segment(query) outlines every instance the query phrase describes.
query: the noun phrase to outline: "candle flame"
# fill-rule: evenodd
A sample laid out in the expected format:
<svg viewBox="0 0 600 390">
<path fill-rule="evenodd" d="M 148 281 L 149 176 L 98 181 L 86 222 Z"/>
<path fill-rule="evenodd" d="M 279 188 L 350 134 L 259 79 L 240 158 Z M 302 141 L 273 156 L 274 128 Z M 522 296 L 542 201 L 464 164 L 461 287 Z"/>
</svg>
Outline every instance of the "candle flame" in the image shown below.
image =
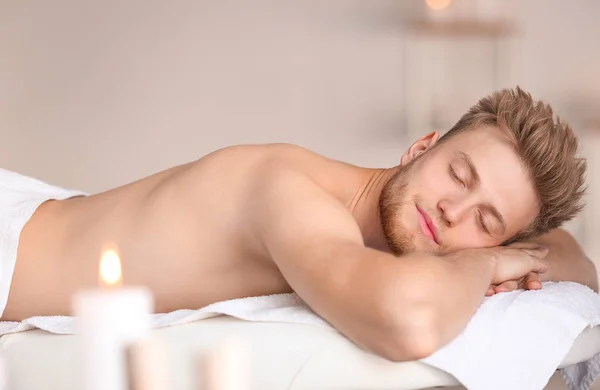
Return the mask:
<svg viewBox="0 0 600 390">
<path fill-rule="evenodd" d="M 436 11 L 445 9 L 446 8 L 450 5 L 451 1 L 452 0 L 425 0 L 427 6 L 433 10 L 437 10 Z"/>
<path fill-rule="evenodd" d="M 100 276 L 101 284 L 108 286 L 116 286 L 121 284 L 121 263 L 119 255 L 116 249 L 111 248 L 103 251 L 100 262 Z"/>
</svg>

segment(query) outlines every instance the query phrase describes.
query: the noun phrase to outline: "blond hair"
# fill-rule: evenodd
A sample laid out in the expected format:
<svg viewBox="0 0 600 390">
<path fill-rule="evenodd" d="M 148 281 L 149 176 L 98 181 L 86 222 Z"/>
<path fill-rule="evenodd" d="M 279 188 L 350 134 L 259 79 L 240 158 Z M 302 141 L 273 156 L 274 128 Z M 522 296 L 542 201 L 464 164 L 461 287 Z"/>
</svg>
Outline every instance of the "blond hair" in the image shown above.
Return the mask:
<svg viewBox="0 0 600 390">
<path fill-rule="evenodd" d="M 530 94 L 518 87 L 514 89 L 504 89 L 479 100 L 440 140 L 446 139 L 459 132 L 467 130 L 475 130 L 487 125 L 495 126 L 506 134 L 524 165 L 528 168 L 539 202 L 539 212 L 534 221 L 522 231 L 506 243 L 530 238 L 549 231 L 572 219 L 584 207 L 583 196 L 585 192 L 584 177 L 587 165 L 585 159 L 577 157 L 578 141 L 571 127 L 559 118 L 554 116 L 552 108 L 542 101 L 534 101 Z"/>
</svg>

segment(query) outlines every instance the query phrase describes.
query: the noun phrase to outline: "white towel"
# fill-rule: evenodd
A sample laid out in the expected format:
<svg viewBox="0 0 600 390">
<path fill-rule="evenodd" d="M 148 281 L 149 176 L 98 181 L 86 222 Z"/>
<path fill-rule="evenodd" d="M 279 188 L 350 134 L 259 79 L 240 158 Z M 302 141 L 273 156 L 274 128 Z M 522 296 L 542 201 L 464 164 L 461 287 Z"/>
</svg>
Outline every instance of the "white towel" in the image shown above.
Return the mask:
<svg viewBox="0 0 600 390">
<path fill-rule="evenodd" d="M 585 286 L 576 283 L 563 282 L 559 283 L 544 283 L 543 288 L 537 291 L 519 290 L 486 298 L 463 332 L 450 343 L 423 361 L 451 374 L 467 388 L 492 390 L 499 389 L 543 389 L 554 372 L 570 349 L 578 335 L 587 327 L 600 324 L 600 296 Z M 600 354 L 587 361 L 560 371 L 571 390 L 588 390 L 600 372 Z"/>
<path fill-rule="evenodd" d="M 4 169 L 0 169 L 0 315 L 2 315 L 6 305 L 16 261 L 19 238 L 22 230 L 25 225 L 39 206 L 47 200 L 58 200 L 88 195 L 80 191 L 66 189 L 51 185 L 31 177 L 24 176 Z"/>
<path fill-rule="evenodd" d="M 587 287 L 574 283 L 563 282 L 559 283 L 544 283 L 543 289 L 536 291 L 516 291 L 498 294 L 485 299 L 477 312 L 462 333 L 450 343 L 422 361 L 449 373 L 471 390 L 538 390 L 544 387 L 571 347 L 574 341 L 584 328 L 600 324 L 600 297 Z M 311 311 L 296 294 L 280 294 L 219 302 L 198 310 L 181 310 L 165 314 L 154 314 L 152 321 L 153 328 L 186 323 L 220 315 L 228 315 L 250 321 L 297 323 L 330 328 L 328 323 Z M 0 335 L 37 328 L 60 334 L 72 334 L 75 330 L 73 317 L 33 317 L 22 322 L 0 322 Z M 600 372 L 600 354 L 587 361 L 561 370 L 570 390 L 588 390 Z"/>
</svg>

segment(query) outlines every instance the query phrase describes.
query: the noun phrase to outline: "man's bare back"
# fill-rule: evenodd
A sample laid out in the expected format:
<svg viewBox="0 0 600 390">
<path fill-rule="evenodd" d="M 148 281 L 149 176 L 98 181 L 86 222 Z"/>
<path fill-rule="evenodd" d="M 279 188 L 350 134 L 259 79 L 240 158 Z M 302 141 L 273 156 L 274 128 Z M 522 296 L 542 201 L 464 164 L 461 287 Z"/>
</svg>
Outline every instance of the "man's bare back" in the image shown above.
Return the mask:
<svg viewBox="0 0 600 390">
<path fill-rule="evenodd" d="M 69 315 L 72 294 L 82 288 L 97 285 L 99 257 L 104 245 L 113 244 L 119 248 L 123 264 L 124 284 L 148 286 L 154 294 L 157 313 L 187 308 L 198 308 L 217 301 L 242 297 L 291 292 L 291 288 L 266 250 L 256 226 L 267 222 L 255 213 L 257 186 L 272 177 L 276 169 L 294 170 L 310 179 L 342 204 L 348 206 L 369 171 L 333 161 L 292 145 L 256 145 L 231 147 L 217 151 L 195 162 L 173 168 L 122 187 L 92 196 L 47 202 L 40 207 L 25 227 L 21 235 L 15 271 L 3 320 L 19 320 L 35 315 Z"/>
</svg>

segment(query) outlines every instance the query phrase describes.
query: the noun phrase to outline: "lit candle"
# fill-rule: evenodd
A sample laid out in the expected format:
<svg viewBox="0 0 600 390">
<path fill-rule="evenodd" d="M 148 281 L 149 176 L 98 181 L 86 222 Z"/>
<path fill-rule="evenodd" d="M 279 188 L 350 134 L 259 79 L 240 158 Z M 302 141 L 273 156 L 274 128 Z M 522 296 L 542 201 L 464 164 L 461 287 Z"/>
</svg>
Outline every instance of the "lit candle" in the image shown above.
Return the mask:
<svg viewBox="0 0 600 390">
<path fill-rule="evenodd" d="M 452 16 L 450 12 L 449 7 L 451 3 L 451 0 L 425 0 L 426 8 L 426 13 L 428 18 L 434 21 L 437 20 L 441 20 L 448 19 Z"/>
<path fill-rule="evenodd" d="M 125 364 L 125 350 L 127 345 L 146 336 L 150 327 L 150 317 L 153 307 L 153 301 L 150 293 L 147 289 L 139 287 L 122 287 L 121 262 L 116 248 L 109 248 L 102 252 L 100 263 L 100 288 L 77 292 L 73 298 L 73 308 L 76 315 L 81 342 L 82 374 L 82 390 L 127 390 L 127 380 Z"/>
</svg>

